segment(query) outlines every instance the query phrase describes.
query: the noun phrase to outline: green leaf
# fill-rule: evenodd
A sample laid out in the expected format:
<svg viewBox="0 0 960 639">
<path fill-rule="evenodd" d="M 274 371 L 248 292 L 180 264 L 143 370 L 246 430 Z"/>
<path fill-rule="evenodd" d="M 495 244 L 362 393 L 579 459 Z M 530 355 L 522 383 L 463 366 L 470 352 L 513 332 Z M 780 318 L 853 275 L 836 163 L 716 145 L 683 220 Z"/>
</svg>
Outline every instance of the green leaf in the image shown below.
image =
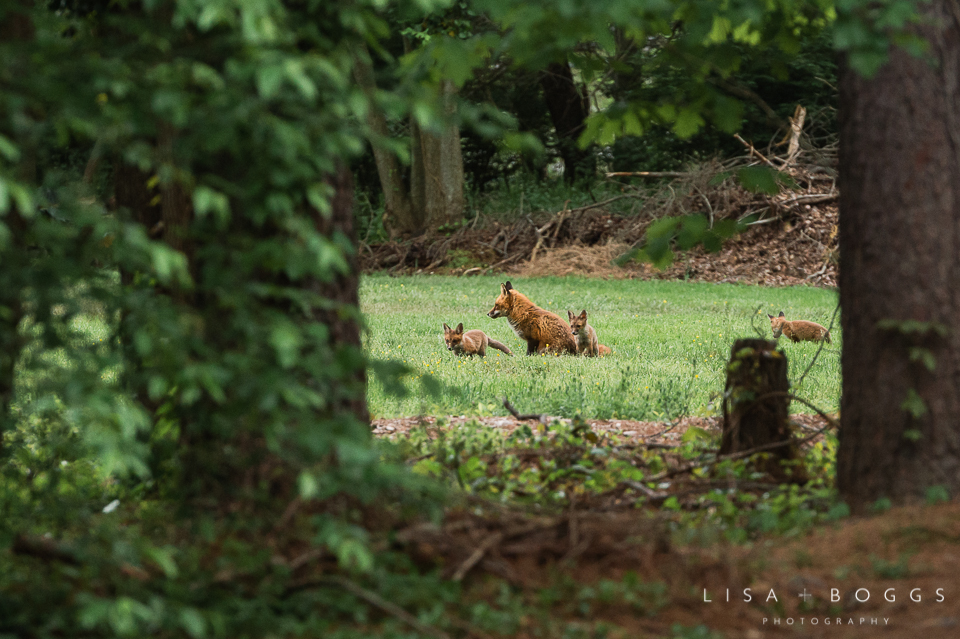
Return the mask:
<svg viewBox="0 0 960 639">
<path fill-rule="evenodd" d="M 757 166 L 752 167 L 744 167 L 738 171 L 737 176 L 744 189 L 753 193 L 764 193 L 772 195 L 779 193 L 779 186 L 776 178 L 777 172 L 767 167 Z"/>
<path fill-rule="evenodd" d="M 680 139 L 687 139 L 694 135 L 706 123 L 697 109 L 685 108 L 678 113 L 672 129 Z"/>
<path fill-rule="evenodd" d="M 688 250 L 697 244 L 703 239 L 708 227 L 708 221 L 705 215 L 699 214 L 683 216 L 681 227 L 677 237 L 677 245 L 682 250 Z"/>
<path fill-rule="evenodd" d="M 207 633 L 207 626 L 206 621 L 202 614 L 194 608 L 188 607 L 180 610 L 180 621 L 181 625 L 193 639 L 203 639 Z"/>
<path fill-rule="evenodd" d="M 1 156 L 11 163 L 19 162 L 20 154 L 19 148 L 8 138 L 0 133 L 0 156 Z"/>
<path fill-rule="evenodd" d="M 935 485 L 927 488 L 925 494 L 925 500 L 927 504 L 931 505 L 939 503 L 945 503 L 950 501 L 950 495 L 948 489 L 942 485 Z"/>
<path fill-rule="evenodd" d="M 224 222 L 228 221 L 230 216 L 230 205 L 229 200 L 226 195 L 204 185 L 199 185 L 194 189 L 193 198 L 193 204 L 195 212 L 198 218 L 202 218 L 211 212 L 215 213 L 219 221 Z"/>
<path fill-rule="evenodd" d="M 924 401 L 914 389 L 910 388 L 907 392 L 907 396 L 901 404 L 900 409 L 907 411 L 914 419 L 919 419 L 928 413 L 928 407 Z"/>
<path fill-rule="evenodd" d="M 258 92 L 263 99 L 268 100 L 275 97 L 283 83 L 285 75 L 283 67 L 275 65 L 265 64 L 258 68 L 256 76 Z"/>
<path fill-rule="evenodd" d="M 148 558 L 158 565 L 167 577 L 172 578 L 176 578 L 179 573 L 175 562 L 173 556 L 176 551 L 173 547 L 167 546 L 162 548 L 153 546 L 147 546 L 144 552 Z"/>
<path fill-rule="evenodd" d="M 289 369 L 294 366 L 299 358 L 300 350 L 303 343 L 303 336 L 297 326 L 291 322 L 285 321 L 277 324 L 271 329 L 270 336 L 270 343 L 275 350 L 280 365 L 285 369 Z"/>
</svg>

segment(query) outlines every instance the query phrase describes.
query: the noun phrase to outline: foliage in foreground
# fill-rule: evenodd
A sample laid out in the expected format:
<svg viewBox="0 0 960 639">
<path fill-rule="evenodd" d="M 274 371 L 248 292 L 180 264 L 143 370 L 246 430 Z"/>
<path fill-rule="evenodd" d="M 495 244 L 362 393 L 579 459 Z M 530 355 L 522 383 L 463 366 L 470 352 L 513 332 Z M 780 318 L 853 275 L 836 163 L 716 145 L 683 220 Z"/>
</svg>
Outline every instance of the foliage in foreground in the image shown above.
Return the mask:
<svg viewBox="0 0 960 639">
<path fill-rule="evenodd" d="M 575 504 L 581 509 L 614 510 L 640 508 L 654 509 L 673 522 L 673 530 L 683 543 L 698 542 L 714 543 L 721 538 L 738 544 L 763 534 L 794 535 L 804 533 L 815 524 L 844 514 L 844 507 L 837 504 L 833 484 L 837 437 L 829 432 L 806 447 L 799 463 L 808 472 L 808 482 L 778 485 L 756 470 L 753 461 L 746 458 L 720 459 L 714 454 L 719 445 L 718 433 L 690 427 L 676 447 L 652 447 L 615 433 L 599 435 L 578 417 L 568 421 L 556 420 L 548 426 L 524 424 L 506 436 L 475 421 L 449 427 L 445 421 L 417 426 L 408 435 L 396 436 L 386 447 L 387 455 L 410 462 L 415 472 L 434 477 L 462 491 L 506 504 L 523 505 L 545 512 L 561 512 Z M 669 432 L 675 425 L 664 425 L 663 432 Z"/>
</svg>

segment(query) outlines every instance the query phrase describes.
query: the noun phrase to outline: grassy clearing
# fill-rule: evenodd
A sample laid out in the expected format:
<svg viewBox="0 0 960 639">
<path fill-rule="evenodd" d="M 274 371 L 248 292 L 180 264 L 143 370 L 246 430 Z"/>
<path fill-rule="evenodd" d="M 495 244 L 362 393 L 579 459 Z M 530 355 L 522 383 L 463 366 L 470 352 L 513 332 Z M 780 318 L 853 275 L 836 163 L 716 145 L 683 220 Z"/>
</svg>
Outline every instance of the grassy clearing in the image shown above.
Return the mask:
<svg viewBox="0 0 960 639">
<path fill-rule="evenodd" d="M 602 343 L 613 348 L 613 356 L 602 358 L 524 356 L 527 347 L 514 333 L 505 319 L 491 320 L 486 315 L 499 291 L 503 276 L 464 278 L 432 276 L 392 277 L 376 275 L 361 280 L 361 304 L 369 329 L 365 343 L 374 361 L 399 361 L 411 369 L 406 378 L 409 393 L 403 397 L 391 396 L 374 375 L 369 388 L 369 407 L 376 417 L 461 414 L 466 415 L 506 414 L 499 401 L 506 395 L 521 412 L 536 411 L 566 417 L 612 418 L 650 420 L 716 413 L 725 378 L 724 368 L 734 338 L 758 336 L 754 327 L 770 338 L 768 313 L 784 311 L 789 319 L 808 319 L 828 326 L 836 305 L 835 291 L 807 287 L 769 288 L 742 285 L 626 280 L 610 281 L 569 278 L 512 278 L 512 285 L 541 306 L 566 318 L 566 311 L 586 309 Z M 817 344 L 779 341 L 789 358 L 792 392 L 831 412 L 837 410 L 839 401 L 841 338 L 838 318 L 832 330 L 833 344 L 827 346 L 801 385 L 796 384 L 818 349 Z M 486 358 L 456 358 L 442 344 L 442 322 L 452 325 L 462 321 L 466 330 L 479 329 L 510 346 L 516 357 L 489 350 Z M 430 394 L 424 384 L 432 378 L 442 385 L 440 394 Z M 793 412 L 810 412 L 809 407 L 793 402 Z"/>
</svg>

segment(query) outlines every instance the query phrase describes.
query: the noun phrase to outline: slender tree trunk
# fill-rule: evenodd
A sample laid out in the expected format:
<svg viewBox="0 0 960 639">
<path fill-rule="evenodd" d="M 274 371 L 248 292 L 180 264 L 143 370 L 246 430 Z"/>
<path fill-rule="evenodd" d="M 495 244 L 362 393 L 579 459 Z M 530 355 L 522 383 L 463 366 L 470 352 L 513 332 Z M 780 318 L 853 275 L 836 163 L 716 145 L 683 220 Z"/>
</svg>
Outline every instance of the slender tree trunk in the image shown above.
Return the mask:
<svg viewBox="0 0 960 639">
<path fill-rule="evenodd" d="M 936 0 L 922 7 L 928 27 L 922 29 L 931 46 L 927 56 L 916 58 L 896 49 L 876 77 L 866 80 L 844 66 L 840 82 L 840 260 L 840 291 L 843 331 L 841 429 L 837 466 L 837 487 L 854 510 L 860 510 L 882 496 L 899 502 L 921 497 L 930 486 L 944 486 L 955 496 L 960 489 L 960 333 L 956 319 L 960 314 L 960 42 L 960 10 L 954 0 Z"/>
<path fill-rule="evenodd" d="M 410 196 L 403 181 L 401 168 L 396 156 L 375 141 L 372 146 L 385 205 L 385 225 L 401 231 L 415 231 L 420 224 L 414 215 Z M 354 78 L 368 98 L 370 104 L 366 122 L 374 134 L 384 140 L 390 138 L 390 133 L 385 115 L 378 107 L 374 100 L 376 85 L 367 46 L 363 45 L 354 59 Z"/>
<path fill-rule="evenodd" d="M 589 102 L 575 82 L 569 64 L 564 62 L 550 64 L 541 76 L 540 82 L 558 139 L 559 151 L 564 162 L 564 180 L 570 184 L 579 177 L 591 174 L 594 169 L 591 152 L 579 148 L 577 141 L 585 126 L 585 121 L 589 113 Z"/>
<path fill-rule="evenodd" d="M 462 219 L 465 202 L 464 195 L 464 175 L 459 130 L 456 126 L 448 126 L 439 134 L 422 130 L 412 119 L 411 123 L 412 135 L 411 197 L 416 216 L 422 220 L 420 230 L 434 229 L 445 224 L 453 223 Z M 446 115 L 452 115 L 456 109 L 456 89 L 452 82 L 444 80 L 440 87 Z"/>
</svg>

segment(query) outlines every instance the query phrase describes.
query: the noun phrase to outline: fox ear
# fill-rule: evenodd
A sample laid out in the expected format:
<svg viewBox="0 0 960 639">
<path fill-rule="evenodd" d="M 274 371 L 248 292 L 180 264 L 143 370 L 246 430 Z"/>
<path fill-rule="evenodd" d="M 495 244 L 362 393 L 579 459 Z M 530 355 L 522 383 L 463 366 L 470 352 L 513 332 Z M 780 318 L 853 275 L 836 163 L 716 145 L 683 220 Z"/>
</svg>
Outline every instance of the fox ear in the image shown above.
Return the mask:
<svg viewBox="0 0 960 639">
<path fill-rule="evenodd" d="M 456 330 L 457 333 L 462 333 L 463 331 L 463 324 L 461 321 L 458 326 Z"/>
<path fill-rule="evenodd" d="M 778 318 L 779 317 L 785 317 L 785 315 L 783 311 L 780 311 Z"/>
<path fill-rule="evenodd" d="M 571 311 L 567 310 L 569 320 L 571 320 L 572 321 L 575 316 Z"/>
<path fill-rule="evenodd" d="M 585 309 L 581 311 L 580 318 L 584 320 L 588 319 L 587 318 L 587 312 Z"/>
<path fill-rule="evenodd" d="M 503 285 L 505 291 L 509 291 L 513 288 L 511 283 L 512 282 L 508 281 Z"/>
<path fill-rule="evenodd" d="M 445 323 L 443 323 L 443 328 L 445 332 L 449 332 L 451 330 L 449 326 Z"/>
<path fill-rule="evenodd" d="M 767 315 L 770 320 L 774 319 L 774 316 L 769 314 L 769 312 Z"/>
</svg>

